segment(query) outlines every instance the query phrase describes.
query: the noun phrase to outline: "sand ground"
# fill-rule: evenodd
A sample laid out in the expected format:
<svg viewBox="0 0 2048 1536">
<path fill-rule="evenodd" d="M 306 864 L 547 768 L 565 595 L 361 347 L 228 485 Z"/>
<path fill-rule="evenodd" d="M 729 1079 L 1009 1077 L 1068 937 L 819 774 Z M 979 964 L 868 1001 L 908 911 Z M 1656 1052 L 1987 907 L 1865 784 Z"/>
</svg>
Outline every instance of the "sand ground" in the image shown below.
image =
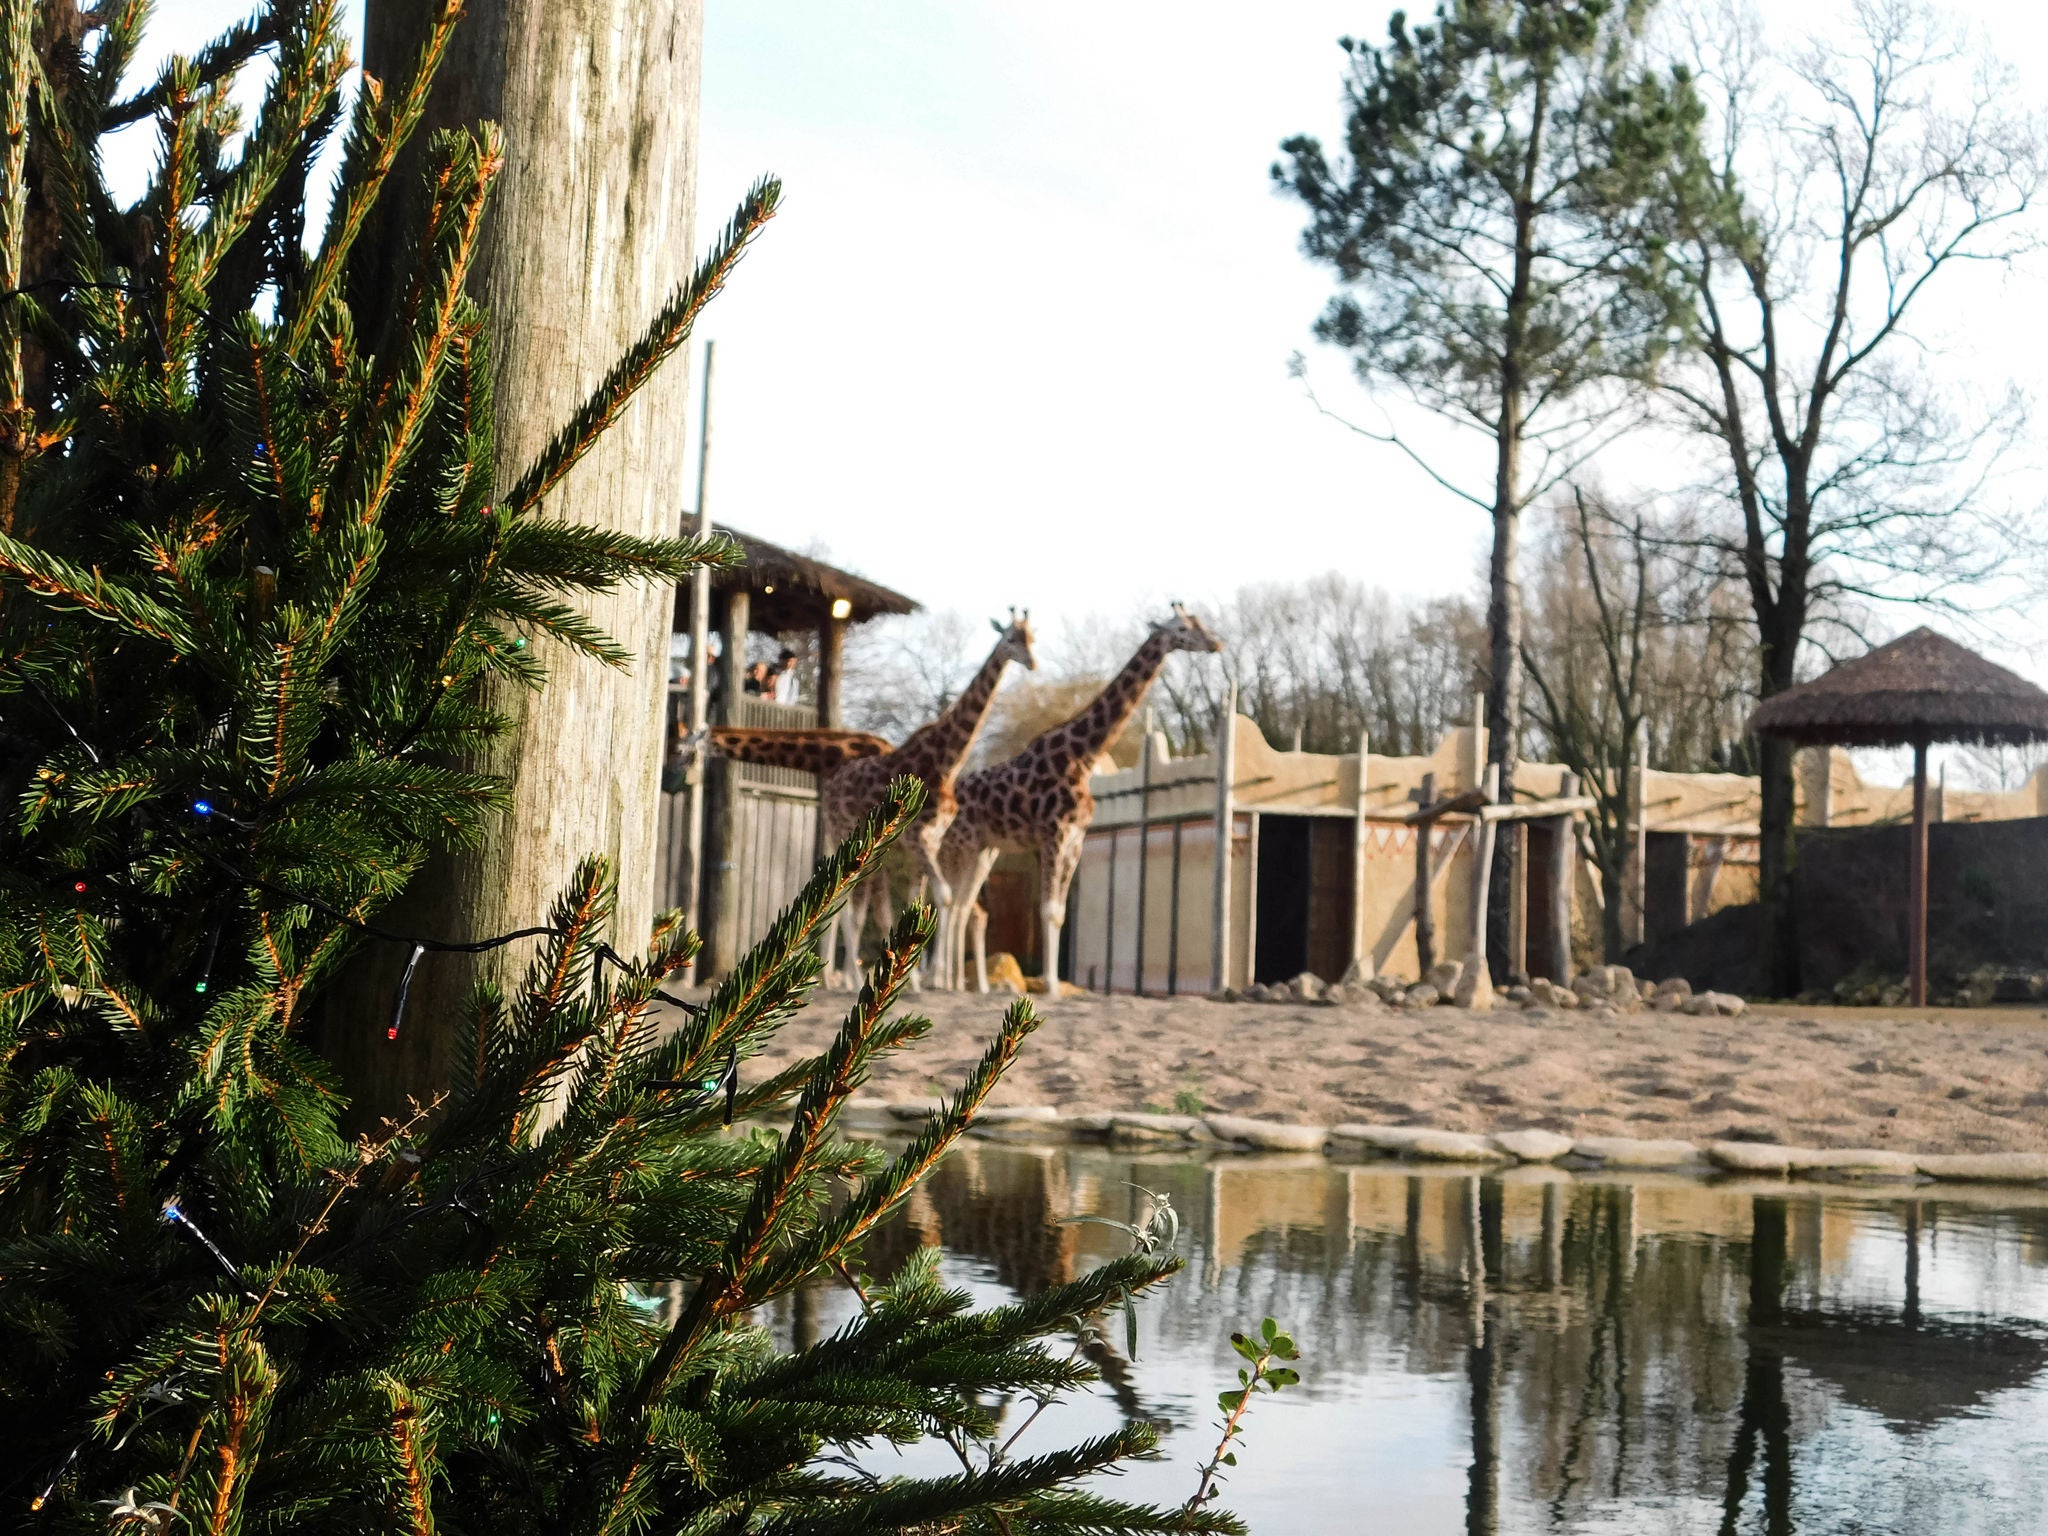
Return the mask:
<svg viewBox="0 0 2048 1536">
<path fill-rule="evenodd" d="M 1917 1018 L 1842 1008 L 1767 1008 L 1730 1020 L 1648 1012 L 1617 1016 L 1508 1009 L 1480 1014 L 1446 1007 L 1417 1011 L 1091 996 L 1039 1003 L 1045 1019 L 995 1096 L 995 1104 L 1172 1110 L 1191 1106 L 1276 1120 L 1330 1124 L 1357 1121 L 1485 1132 L 1537 1126 L 1571 1134 L 1754 1140 L 1823 1147 L 1875 1147 L 1927 1152 L 2048 1151 L 2048 1013 L 2038 1009 L 1926 1010 Z M 926 992 L 905 1007 L 934 1019 L 932 1033 L 882 1066 L 865 1092 L 900 1101 L 929 1097 L 956 1084 L 984 1047 L 1010 998 Z M 754 1071 L 821 1048 L 845 1013 L 849 994 L 823 994 L 781 1033 Z"/>
</svg>

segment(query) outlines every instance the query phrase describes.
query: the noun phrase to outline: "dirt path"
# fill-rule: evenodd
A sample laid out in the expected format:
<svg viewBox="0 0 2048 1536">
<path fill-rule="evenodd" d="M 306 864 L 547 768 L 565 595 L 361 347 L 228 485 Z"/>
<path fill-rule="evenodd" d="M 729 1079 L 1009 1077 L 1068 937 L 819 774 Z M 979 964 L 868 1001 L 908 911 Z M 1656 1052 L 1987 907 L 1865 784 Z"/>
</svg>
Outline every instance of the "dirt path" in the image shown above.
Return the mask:
<svg viewBox="0 0 2048 1536">
<path fill-rule="evenodd" d="M 996 1096 L 996 1104 L 1168 1110 L 1191 1105 L 1271 1119 L 1329 1124 L 1362 1121 L 1488 1132 L 1535 1126 L 1571 1134 L 1761 1140 L 1808 1146 L 1878 1147 L 1931 1152 L 2048 1150 L 2048 1013 L 2032 1010 L 1929 1010 L 1929 1018 L 1905 1019 L 1854 1009 L 1765 1009 L 1731 1019 L 1648 1013 L 1607 1017 L 1586 1013 L 1405 1011 L 1094 996 L 1065 999 L 1044 1009 L 1047 1017 Z M 865 1091 L 892 1099 L 924 1098 L 955 1085 L 987 1043 L 1008 998 L 927 993 L 910 1006 L 935 1020 L 930 1036 L 884 1064 Z M 755 1072 L 823 1046 L 850 1000 L 837 993 L 816 1001 L 784 1030 Z"/>
</svg>

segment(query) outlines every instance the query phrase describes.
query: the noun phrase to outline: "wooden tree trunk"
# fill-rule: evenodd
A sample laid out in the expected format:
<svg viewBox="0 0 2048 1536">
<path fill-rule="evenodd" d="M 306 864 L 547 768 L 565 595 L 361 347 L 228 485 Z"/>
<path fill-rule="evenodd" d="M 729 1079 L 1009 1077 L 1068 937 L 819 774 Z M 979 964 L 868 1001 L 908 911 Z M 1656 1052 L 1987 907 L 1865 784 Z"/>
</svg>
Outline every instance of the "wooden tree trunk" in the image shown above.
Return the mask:
<svg viewBox="0 0 2048 1536">
<path fill-rule="evenodd" d="M 501 486 L 529 462 L 686 277 L 693 255 L 702 0 L 645 0 L 623 7 L 584 0 L 472 0 L 411 153 L 414 184 L 432 131 L 493 120 L 503 128 L 506 151 L 472 288 L 490 312 Z M 584 603 L 594 621 L 635 655 L 629 671 L 611 670 L 540 642 L 552 680 L 541 695 L 510 691 L 493 701 L 516 721 L 486 765 L 511 780 L 513 807 L 476 851 L 434 861 L 391 919 L 393 927 L 468 940 L 542 922 L 581 857 L 600 852 L 615 861 L 620 885 L 614 944 L 628 954 L 643 948 L 653 912 L 663 695 L 673 590 L 637 585 Z M 385 1039 L 390 994 L 405 957 L 398 945 L 376 946 L 329 1008 L 326 1039 L 358 1098 L 358 1115 L 387 1113 L 446 1084 L 462 1007 L 479 976 L 525 965 L 534 940 L 482 957 L 434 954 L 422 958 L 400 1040 Z M 601 444 L 543 504 L 543 516 L 653 536 L 679 532 L 684 481 L 686 369 L 676 358 L 637 396 Z M 413 0 L 368 0 L 364 55 L 368 73 L 394 84 L 409 72 L 425 9 Z M 387 276 L 420 205 L 409 191 L 356 277 L 358 294 Z"/>
</svg>

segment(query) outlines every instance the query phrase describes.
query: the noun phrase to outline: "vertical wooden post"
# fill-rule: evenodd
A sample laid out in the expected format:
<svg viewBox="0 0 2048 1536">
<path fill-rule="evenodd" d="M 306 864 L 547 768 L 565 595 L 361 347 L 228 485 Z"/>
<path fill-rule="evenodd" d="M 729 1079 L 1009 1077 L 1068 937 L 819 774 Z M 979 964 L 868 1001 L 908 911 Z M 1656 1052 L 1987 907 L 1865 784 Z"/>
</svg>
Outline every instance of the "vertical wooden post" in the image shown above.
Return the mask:
<svg viewBox="0 0 2048 1536">
<path fill-rule="evenodd" d="M 1927 874 L 1928 826 L 1927 742 L 1921 740 L 1914 747 L 1913 817 L 1909 861 L 1909 1004 L 1915 1007 L 1926 1006 Z"/>
<path fill-rule="evenodd" d="M 1211 992 L 1219 992 L 1230 983 L 1231 850 L 1234 815 L 1233 792 L 1234 770 L 1234 724 L 1238 694 L 1234 679 L 1227 686 L 1225 699 L 1218 721 L 1213 756 L 1216 774 L 1215 857 L 1212 890 L 1212 965 Z"/>
<path fill-rule="evenodd" d="M 1145 995 L 1146 930 L 1149 856 L 1149 803 L 1153 756 L 1154 712 L 1148 704 L 1143 719 L 1144 736 L 1141 746 L 1138 827 L 1137 913 L 1134 946 L 1134 995 Z"/>
<path fill-rule="evenodd" d="M 716 976 L 728 970 L 740 956 L 739 914 L 740 873 L 738 859 L 742 809 L 739 764 L 720 759 L 719 829 L 708 862 L 706 887 L 712 899 L 707 917 L 701 973 Z M 750 591 L 742 584 L 726 591 L 721 626 L 723 649 L 720 665 L 723 676 L 723 715 L 728 721 L 736 717 L 745 686 L 747 638 L 750 626 Z"/>
<path fill-rule="evenodd" d="M 1114 974 L 1117 916 L 1115 907 L 1120 829 L 1111 828 L 1109 832 L 1107 857 L 1108 865 L 1105 911 L 1105 950 L 1103 966 L 1103 991 L 1106 995 L 1114 992 Z"/>
<path fill-rule="evenodd" d="M 1367 817 L 1367 796 L 1369 784 L 1369 734 L 1361 729 L 1357 744 L 1358 764 L 1356 794 L 1354 803 L 1351 944 L 1351 962 L 1359 967 L 1360 980 L 1376 973 L 1376 965 L 1370 953 L 1365 934 L 1365 905 L 1367 858 L 1370 829 Z"/>
<path fill-rule="evenodd" d="M 1262 828 L 1262 814 L 1255 810 L 1248 814 L 1248 868 L 1250 883 L 1247 922 L 1245 932 L 1246 973 L 1248 985 L 1257 982 L 1259 921 L 1258 887 L 1261 858 L 1260 843 Z"/>
<path fill-rule="evenodd" d="M 1172 848 L 1170 872 L 1170 905 L 1167 971 L 1167 992 L 1169 996 L 1177 995 L 1178 985 L 1180 905 L 1183 821 L 1177 818 L 1172 822 Z"/>
<path fill-rule="evenodd" d="M 844 599 L 833 602 L 833 613 L 819 628 L 818 693 L 818 725 L 837 729 L 843 726 L 843 651 L 848 619 L 837 611 Z"/>
<path fill-rule="evenodd" d="M 1432 901 L 1433 872 L 1431 842 L 1436 824 L 1432 819 L 1416 823 L 1414 914 L 1415 941 L 1418 965 L 1418 980 L 1424 979 L 1435 963 L 1434 928 Z M 1434 773 L 1424 773 L 1417 798 L 1425 809 L 1434 803 L 1436 782 Z"/>
<path fill-rule="evenodd" d="M 1624 943 L 1630 946 L 1640 945 L 1645 940 L 1648 730 L 1646 720 L 1638 725 L 1629 769 L 1632 787 L 1631 812 L 1622 891 L 1613 897 L 1622 903 L 1622 934 Z M 1610 962 L 1619 961 L 1619 956 L 1607 956 Z"/>
<path fill-rule="evenodd" d="M 690 656 L 689 724 L 695 755 L 686 772 L 687 810 L 688 888 L 684 909 L 691 929 L 702 932 L 705 882 L 703 878 L 704 845 L 705 778 L 711 750 L 703 732 L 707 724 L 710 676 L 709 642 L 711 594 L 710 568 L 700 567 L 692 573 L 690 588 L 691 651 Z M 711 533 L 707 496 L 711 417 L 711 399 L 715 342 L 705 343 L 698 471 L 694 531 L 700 538 Z M 694 960 L 684 979 L 694 982 L 696 969 Z"/>
<path fill-rule="evenodd" d="M 1508 962 L 1510 982 L 1524 980 L 1527 974 L 1528 892 L 1527 888 L 1529 829 L 1527 821 L 1516 821 L 1508 825 L 1510 867 L 1511 871 Z"/>
<path fill-rule="evenodd" d="M 1574 816 L 1568 813 L 1549 820 L 1552 843 L 1547 898 L 1549 903 L 1550 951 L 1546 957 L 1550 978 L 1559 985 L 1567 985 L 1572 979 L 1572 933 L 1576 829 Z M 1578 776 L 1566 771 L 1560 783 L 1560 797 L 1570 797 L 1578 792 Z"/>
<path fill-rule="evenodd" d="M 1467 958 L 1467 964 L 1482 966 L 1486 964 L 1486 921 L 1491 883 L 1491 872 L 1498 824 L 1475 814 L 1473 829 L 1470 910 L 1472 922 Z M 1499 769 L 1497 764 L 1488 764 L 1480 781 L 1485 803 L 1492 804 L 1498 792 Z"/>
</svg>

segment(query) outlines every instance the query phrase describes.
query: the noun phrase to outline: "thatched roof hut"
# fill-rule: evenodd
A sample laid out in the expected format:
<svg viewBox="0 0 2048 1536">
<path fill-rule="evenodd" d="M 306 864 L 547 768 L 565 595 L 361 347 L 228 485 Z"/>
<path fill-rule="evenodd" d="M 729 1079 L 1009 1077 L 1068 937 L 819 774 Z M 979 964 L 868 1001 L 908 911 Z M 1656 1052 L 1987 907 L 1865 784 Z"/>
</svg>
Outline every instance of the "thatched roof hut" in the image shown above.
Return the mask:
<svg viewBox="0 0 2048 1536">
<path fill-rule="evenodd" d="M 1915 1007 L 1926 1003 L 1927 853 L 1927 748 L 1935 742 L 2020 743 L 2048 739 L 2048 693 L 1947 638 L 1923 627 L 1763 702 L 1750 718 L 1751 731 L 1815 745 L 1912 746 L 1915 756 L 1909 904 L 1909 999 Z"/>
<path fill-rule="evenodd" d="M 2019 743 L 2048 738 L 2048 692 L 1940 634 L 1923 627 L 1762 702 L 1751 718 L 1751 730 L 1808 744 L 1880 747 L 1938 742 Z"/>
</svg>

